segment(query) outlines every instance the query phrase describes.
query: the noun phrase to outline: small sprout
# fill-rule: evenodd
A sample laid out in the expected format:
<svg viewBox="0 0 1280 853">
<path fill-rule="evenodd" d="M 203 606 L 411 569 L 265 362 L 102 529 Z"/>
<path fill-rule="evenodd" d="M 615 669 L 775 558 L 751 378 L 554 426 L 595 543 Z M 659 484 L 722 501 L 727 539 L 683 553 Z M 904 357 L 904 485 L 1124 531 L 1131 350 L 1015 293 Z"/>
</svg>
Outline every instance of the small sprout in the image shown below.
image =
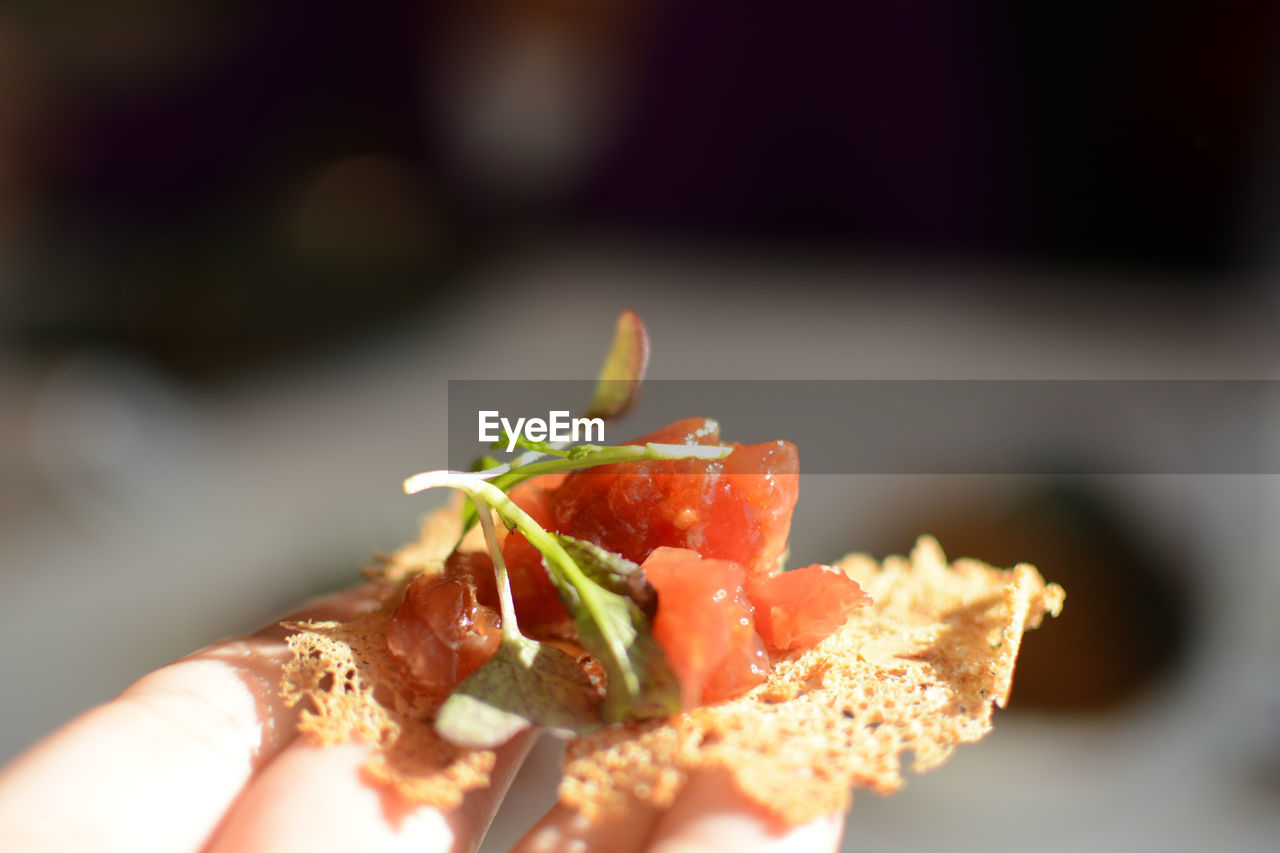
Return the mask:
<svg viewBox="0 0 1280 853">
<path fill-rule="evenodd" d="M 638 396 L 640 385 L 647 368 L 649 353 L 649 341 L 644 325 L 635 311 L 626 310 L 621 313 L 617 321 L 612 344 L 599 373 L 592 399 L 585 416 L 609 419 L 622 416 L 633 406 Z"/>
</svg>

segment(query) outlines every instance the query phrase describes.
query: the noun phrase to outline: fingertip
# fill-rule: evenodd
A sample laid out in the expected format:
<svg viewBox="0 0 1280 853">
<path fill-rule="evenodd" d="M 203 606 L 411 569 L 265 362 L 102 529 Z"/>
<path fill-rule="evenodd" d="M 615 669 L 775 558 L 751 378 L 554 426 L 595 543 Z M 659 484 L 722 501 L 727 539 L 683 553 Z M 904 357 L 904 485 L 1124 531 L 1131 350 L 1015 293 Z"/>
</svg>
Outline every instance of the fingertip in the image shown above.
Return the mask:
<svg viewBox="0 0 1280 853">
<path fill-rule="evenodd" d="M 733 850 L 737 853 L 834 853 L 840 845 L 844 822 L 844 815 L 828 815 L 800 825 L 785 825 L 771 818 L 737 789 L 729 773 L 721 770 L 705 770 L 693 774 L 675 803 L 655 828 L 649 848 L 650 853 L 706 853 L 719 850 Z"/>
<path fill-rule="evenodd" d="M 575 809 L 557 804 L 524 835 L 511 853 L 709 853 L 728 849 L 740 853 L 833 853 L 839 848 L 844 826 L 844 814 L 828 815 L 800 825 L 787 825 L 771 818 L 737 789 L 728 773 L 717 769 L 693 773 L 673 805 L 665 812 L 645 803 L 636 802 L 626 813 L 607 821 L 590 821 Z"/>
<path fill-rule="evenodd" d="M 354 743 L 323 747 L 304 740 L 296 741 L 258 775 L 224 821 L 208 852 L 280 849 L 422 851 L 461 853 L 477 848 L 511 780 L 533 741 L 531 733 L 518 737 L 499 750 L 489 788 L 469 792 L 458 807 L 447 812 L 406 801 L 371 780 L 362 772 L 371 747 Z"/>
<path fill-rule="evenodd" d="M 659 815 L 659 810 L 645 803 L 637 803 L 625 813 L 608 820 L 588 820 L 580 811 L 561 804 L 555 805 L 528 831 L 512 849 L 511 853 L 588 853 L 595 851 L 614 853 L 634 853 L 644 850 Z"/>
<path fill-rule="evenodd" d="M 312 599 L 271 621 L 253 636 L 264 639 L 279 640 L 291 632 L 280 624 L 286 622 L 329 621 L 348 621 L 383 606 L 383 589 L 374 583 L 364 583 L 335 592 L 322 595 Z"/>
</svg>

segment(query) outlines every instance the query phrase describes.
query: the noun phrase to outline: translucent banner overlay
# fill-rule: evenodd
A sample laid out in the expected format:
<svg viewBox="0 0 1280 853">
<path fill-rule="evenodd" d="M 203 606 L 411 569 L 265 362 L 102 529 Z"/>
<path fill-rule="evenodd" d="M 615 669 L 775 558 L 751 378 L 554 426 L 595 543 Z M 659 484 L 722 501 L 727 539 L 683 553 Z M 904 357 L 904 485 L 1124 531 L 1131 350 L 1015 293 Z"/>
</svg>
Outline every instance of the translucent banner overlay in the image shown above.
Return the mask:
<svg viewBox="0 0 1280 853">
<path fill-rule="evenodd" d="M 702 415 L 719 420 L 723 441 L 750 444 L 784 439 L 798 446 L 802 474 L 951 475 L 1020 474 L 1049 475 L 1088 474 L 1280 474 L 1280 381 L 1125 380 L 975 381 L 971 380 L 849 381 L 805 380 L 733 381 L 647 381 L 631 414 L 601 425 L 578 423 L 578 438 L 605 444 L 623 444 L 675 420 Z M 591 398 L 594 382 L 450 380 L 448 410 L 448 467 L 465 470 L 483 453 L 504 461 L 512 457 L 479 439 L 484 426 L 495 438 L 504 418 L 512 429 L 523 419 L 522 432 L 542 421 L 547 439 L 569 434 Z"/>
</svg>

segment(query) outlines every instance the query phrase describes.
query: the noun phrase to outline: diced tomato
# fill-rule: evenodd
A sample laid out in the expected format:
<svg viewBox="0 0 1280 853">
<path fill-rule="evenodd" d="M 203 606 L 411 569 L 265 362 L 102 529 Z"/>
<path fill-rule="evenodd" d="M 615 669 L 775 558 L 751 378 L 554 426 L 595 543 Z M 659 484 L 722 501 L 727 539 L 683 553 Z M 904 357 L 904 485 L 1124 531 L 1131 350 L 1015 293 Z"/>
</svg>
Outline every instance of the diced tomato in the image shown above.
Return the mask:
<svg viewBox="0 0 1280 853">
<path fill-rule="evenodd" d="M 706 446 L 718 444 L 720 440 L 720 432 L 719 423 L 714 419 L 703 417 L 693 417 L 679 420 L 658 429 L 639 439 L 627 443 L 634 445 L 648 443 L 686 445 L 701 445 Z"/>
<path fill-rule="evenodd" d="M 437 576 L 422 576 L 414 580 L 406 591 L 405 600 L 394 610 L 387 632 L 387 649 L 412 679 L 429 690 L 448 690 L 493 656 L 501 641 L 500 618 L 496 610 L 480 602 L 476 579 L 469 569 L 478 568 L 471 558 L 485 556 L 463 554 L 451 573 Z"/>
<path fill-rule="evenodd" d="M 734 451 L 724 460 L 680 459 L 602 466 L 570 474 L 547 498 L 557 530 L 592 542 L 641 563 L 658 547 L 690 548 L 705 557 L 730 560 L 757 574 L 771 571 L 785 546 L 791 516 L 798 494 L 798 459 L 794 445 L 780 441 L 754 445 L 734 445 Z M 692 418 L 676 422 L 631 443 L 718 444 L 718 425 L 708 418 Z"/>
<path fill-rule="evenodd" d="M 849 578 L 838 568 L 815 564 L 769 577 L 753 576 L 747 583 L 747 595 L 755 607 L 756 629 L 762 639 L 773 649 L 792 650 L 810 647 L 832 633 L 844 623 L 853 609 L 870 603 L 872 598 L 862 590 L 857 582 Z"/>
<path fill-rule="evenodd" d="M 664 651 L 679 684 L 684 708 L 734 698 L 762 681 L 768 674 L 768 661 L 761 641 L 754 631 L 752 608 L 741 587 L 747 575 L 740 565 L 727 560 L 705 559 L 689 549 L 661 547 L 654 550 L 642 566 L 648 581 L 658 593 L 658 605 L 652 628 L 654 637 Z"/>
<path fill-rule="evenodd" d="M 742 587 L 738 588 L 728 609 L 731 616 L 730 630 L 731 646 L 721 664 L 714 669 L 707 681 L 703 691 L 702 699 L 704 703 L 714 703 L 734 698 L 746 692 L 767 678 L 770 666 L 765 644 L 755 629 L 752 606 Z"/>
<path fill-rule="evenodd" d="M 781 440 L 752 445 L 734 445 L 734 451 L 724 462 L 724 472 L 731 490 L 739 495 L 750 508 L 760 541 L 757 560 L 742 561 L 754 574 L 769 573 L 775 570 L 778 559 L 786 549 L 792 515 L 798 498 L 799 486 L 799 462 L 796 446 Z M 714 545 L 715 556 L 726 555 L 734 548 L 731 542 L 732 533 L 725 531 L 726 541 Z"/>
</svg>

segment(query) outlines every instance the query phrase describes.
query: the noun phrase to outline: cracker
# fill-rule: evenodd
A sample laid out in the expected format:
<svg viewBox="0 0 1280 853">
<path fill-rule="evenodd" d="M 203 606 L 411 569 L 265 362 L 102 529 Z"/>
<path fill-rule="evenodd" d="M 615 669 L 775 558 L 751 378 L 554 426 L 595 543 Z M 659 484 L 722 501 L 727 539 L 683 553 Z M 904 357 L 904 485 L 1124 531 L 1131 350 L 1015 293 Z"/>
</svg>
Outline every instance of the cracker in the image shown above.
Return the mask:
<svg viewBox="0 0 1280 853">
<path fill-rule="evenodd" d="M 1045 613 L 1058 614 L 1065 594 L 1059 586 L 1046 585 L 1034 568 L 1023 564 L 1005 572 L 968 559 L 949 566 L 935 540 L 925 537 L 918 542 L 909 559 L 891 557 L 881 565 L 863 556 L 849 556 L 839 565 L 874 597 L 874 605 L 856 610 L 839 632 L 800 654 L 777 657 L 767 682 L 739 699 L 694 710 L 663 723 L 608 729 L 569 743 L 561 799 L 596 820 L 621 812 L 638 798 L 664 808 L 673 801 L 689 771 L 722 767 L 730 772 L 738 788 L 763 810 L 786 823 L 796 824 L 848 808 L 854 786 L 887 793 L 902 787 L 901 757 L 910 750 L 913 770 L 923 772 L 945 762 L 957 744 L 976 741 L 991 730 L 992 707 L 1008 700 L 1016 654 L 1025 629 L 1037 626 Z"/>
<path fill-rule="evenodd" d="M 1006 703 L 1022 633 L 1061 609 L 1064 593 L 1027 564 L 1003 571 L 969 559 L 948 564 L 936 541 L 924 536 L 907 559 L 892 556 L 880 564 L 864 556 L 849 556 L 838 565 L 874 597 L 874 605 L 856 610 L 840 630 L 815 647 L 799 653 L 775 655 L 770 679 L 741 698 L 658 721 L 609 727 L 569 742 L 560 799 L 596 820 L 626 811 L 637 800 L 668 807 L 693 770 L 724 768 L 748 798 L 781 822 L 796 824 L 848 808 L 855 786 L 886 793 L 902 786 L 902 756 L 913 754 L 912 769 L 920 773 L 942 764 L 958 744 L 976 741 L 990 731 L 993 706 Z M 356 739 L 377 744 L 368 772 L 410 800 L 449 809 L 468 791 L 488 784 L 494 753 L 456 749 L 436 736 L 431 722 L 438 702 L 414 689 L 384 647 L 391 605 L 347 623 L 303 623 L 289 641 L 295 656 L 286 669 L 284 695 L 291 704 L 308 698 L 300 729 L 326 744 Z M 424 522 L 422 539 L 387 559 L 375 574 L 386 583 L 399 585 L 421 572 L 437 572 L 458 534 L 447 507 Z"/>
<path fill-rule="evenodd" d="M 456 542 L 460 528 L 456 503 L 425 517 L 419 539 L 365 569 L 366 576 L 384 587 L 388 605 L 348 622 L 313 622 L 285 623 L 296 632 L 286 639 L 294 655 L 284 669 L 282 696 L 289 706 L 308 701 L 300 716 L 299 730 L 324 746 L 357 740 L 376 745 L 365 772 L 411 801 L 450 810 L 459 804 L 467 791 L 488 786 L 496 755 L 490 750 L 463 750 L 437 737 L 432 721 L 442 699 L 420 690 L 404 676 L 386 647 L 386 629 L 399 592 L 412 578 L 424 573 L 440 573 L 445 558 Z"/>
</svg>

